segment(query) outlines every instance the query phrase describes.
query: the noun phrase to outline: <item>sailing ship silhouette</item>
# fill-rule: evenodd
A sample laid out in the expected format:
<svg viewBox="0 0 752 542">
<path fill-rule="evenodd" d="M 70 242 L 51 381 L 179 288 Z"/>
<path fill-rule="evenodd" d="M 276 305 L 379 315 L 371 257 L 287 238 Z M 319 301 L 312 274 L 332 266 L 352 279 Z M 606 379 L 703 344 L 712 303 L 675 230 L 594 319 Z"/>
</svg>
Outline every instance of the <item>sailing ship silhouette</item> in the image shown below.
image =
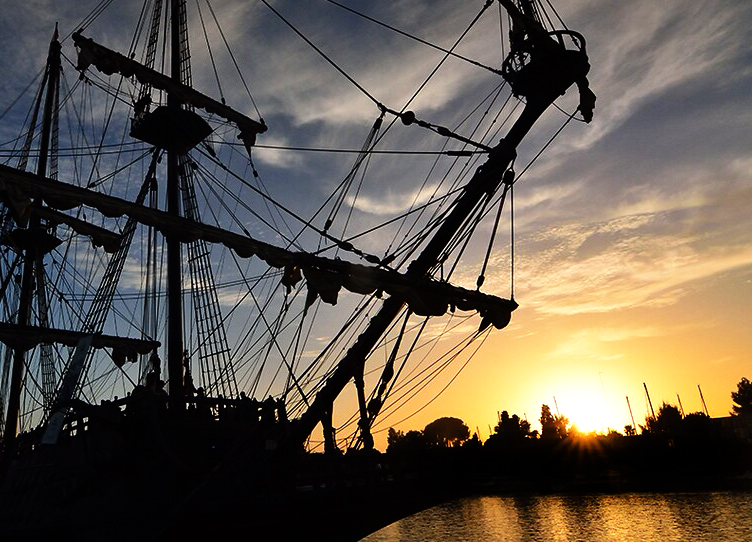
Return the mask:
<svg viewBox="0 0 752 542">
<path fill-rule="evenodd" d="M 419 387 L 494 329 L 506 328 L 517 302 L 481 291 L 502 208 L 514 190 L 516 149 L 548 106 L 575 85 L 581 98 L 576 113 L 590 122 L 596 100 L 586 81 L 589 68 L 584 38 L 575 31 L 553 28 L 540 3 L 529 0 L 499 0 L 511 20 L 509 53 L 499 69 L 472 62 L 495 75 L 498 84 L 485 106 L 502 116 L 500 93 L 506 86 L 522 109 L 500 137 L 490 130 L 494 118 L 480 115 L 487 134 L 478 142 L 460 126 L 449 128 L 381 103 L 340 67 L 339 72 L 373 101 L 379 114 L 346 177 L 310 218 L 302 218 L 268 193 L 253 160 L 260 140 L 273 127 L 193 88 L 186 1 L 146 2 L 140 26 L 145 52 L 120 54 L 78 30 L 71 35 L 77 51 L 77 82 L 66 83 L 61 40 L 55 30 L 40 88 L 11 165 L 0 166 L 5 251 L 2 266 L 3 322 L 0 326 L 4 360 L 0 382 L 4 422 L 0 530 L 6 538 L 35 539 L 60 533 L 80 539 L 168 538 L 245 529 L 294 539 L 351 540 L 446 496 L 437 480 L 395 480 L 379 473 L 372 432 L 381 415 L 400 406 Z M 446 142 L 435 157 L 447 161 L 447 190 L 385 222 L 357 232 L 348 226 L 364 176 L 386 132 L 401 127 Z M 110 98 L 98 107 L 107 128 L 117 106 L 126 105 L 130 126 L 111 122 L 120 139 L 82 135 L 69 139 L 69 156 L 61 152 L 60 114 L 79 92 L 85 96 L 94 88 Z M 494 222 L 483 267 L 474 289 L 453 285 L 449 280 L 486 215 Z M 446 331 L 473 318 L 475 329 L 417 373 L 406 369 L 412 357 L 442 338 L 426 331 L 432 318 L 442 319 Z M 252 233 L 251 218 L 273 232 L 272 241 Z M 314 338 L 323 325 L 336 331 L 321 346 Z M 167 74 L 156 67 L 160 44 L 166 53 Z M 343 468 L 342 448 L 362 451 Z M 349 471 L 321 482 L 334 464 Z M 372 240 L 394 239 L 377 253 Z M 139 281 L 127 280 L 133 267 L 143 274 Z M 279 10 L 267 4 L 274 14 L 294 28 Z M 296 233 L 284 219 L 302 222 Z M 471 25 L 493 4 L 489 0 Z M 337 411 L 354 404 L 351 414 Z"/>
</svg>

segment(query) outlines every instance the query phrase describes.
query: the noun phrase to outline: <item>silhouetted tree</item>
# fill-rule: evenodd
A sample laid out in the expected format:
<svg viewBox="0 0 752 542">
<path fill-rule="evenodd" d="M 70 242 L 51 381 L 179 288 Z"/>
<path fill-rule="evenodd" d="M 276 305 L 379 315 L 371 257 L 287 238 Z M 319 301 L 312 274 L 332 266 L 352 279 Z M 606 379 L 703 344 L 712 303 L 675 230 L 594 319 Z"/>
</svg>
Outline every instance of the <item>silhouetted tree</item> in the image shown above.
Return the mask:
<svg viewBox="0 0 752 542">
<path fill-rule="evenodd" d="M 387 450 L 401 440 L 404 436 L 404 432 L 390 427 L 388 430 L 387 439 Z"/>
<path fill-rule="evenodd" d="M 545 440 L 560 440 L 566 438 L 567 434 L 567 425 L 569 424 L 569 420 L 565 417 L 561 415 L 552 415 L 549 405 L 543 404 L 542 407 L 540 421 L 542 427 L 541 438 Z"/>
<path fill-rule="evenodd" d="M 406 433 L 390 428 L 388 433 L 387 440 L 388 445 L 387 449 L 387 453 L 418 453 L 427 450 L 427 442 L 425 437 L 421 431 L 411 430 Z"/>
<path fill-rule="evenodd" d="M 462 448 L 464 449 L 477 450 L 482 449 L 483 445 L 479 437 L 478 433 L 473 433 L 472 437 L 462 443 Z"/>
<path fill-rule="evenodd" d="M 694 412 L 686 415 L 682 421 L 683 433 L 688 436 L 704 438 L 710 436 L 712 431 L 712 423 L 710 417 L 703 412 Z"/>
<path fill-rule="evenodd" d="M 630 424 L 624 426 L 624 434 L 627 436 L 634 436 L 636 435 L 636 431 L 634 427 Z"/>
<path fill-rule="evenodd" d="M 490 435 L 485 444 L 490 448 L 501 448 L 514 447 L 528 439 L 535 439 L 539 436 L 537 431 L 531 431 L 530 423 L 526 420 L 521 419 L 515 414 L 510 417 L 508 411 L 503 411 L 500 416 L 498 424 L 494 428 L 494 433 Z"/>
<path fill-rule="evenodd" d="M 460 419 L 451 417 L 442 417 L 428 424 L 424 429 L 423 434 L 429 444 L 446 447 L 460 444 L 469 438 L 470 434 L 469 429 L 465 423 Z"/>
<path fill-rule="evenodd" d="M 752 382 L 745 377 L 743 377 L 737 385 L 737 391 L 731 393 L 732 399 L 735 404 L 732 407 L 732 415 L 752 415 Z"/>
<path fill-rule="evenodd" d="M 500 418 L 499 423 L 495 426 L 494 431 L 503 442 L 514 442 L 526 438 L 534 437 L 530 424 L 527 420 L 520 419 L 516 413 L 510 417 L 508 411 L 503 411 Z"/>
<path fill-rule="evenodd" d="M 678 432 L 682 422 L 682 416 L 678 407 L 664 402 L 659 409 L 657 417 L 659 425 L 663 431 L 670 433 L 676 433 Z"/>
<path fill-rule="evenodd" d="M 643 428 L 643 433 L 656 434 L 662 434 L 670 437 L 680 434 L 682 425 L 682 417 L 678 407 L 664 402 L 655 417 L 651 416 L 646 417 L 646 424 Z"/>
</svg>

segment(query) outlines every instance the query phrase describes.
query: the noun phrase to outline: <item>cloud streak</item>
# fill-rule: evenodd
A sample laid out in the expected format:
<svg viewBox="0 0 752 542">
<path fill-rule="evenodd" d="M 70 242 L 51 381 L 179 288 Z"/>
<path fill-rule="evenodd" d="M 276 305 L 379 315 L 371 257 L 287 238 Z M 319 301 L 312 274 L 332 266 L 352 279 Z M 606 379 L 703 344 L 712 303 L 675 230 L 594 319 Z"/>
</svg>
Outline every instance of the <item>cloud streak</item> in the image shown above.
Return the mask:
<svg viewBox="0 0 752 542">
<path fill-rule="evenodd" d="M 686 287 L 690 283 L 750 265 L 752 261 L 752 246 L 733 243 L 726 246 L 704 247 L 701 237 L 671 234 L 650 234 L 649 230 L 659 219 L 660 215 L 637 215 L 631 220 L 619 219 L 601 224 L 589 224 L 566 227 L 540 235 L 536 241 L 544 248 L 528 257 L 523 253 L 519 262 L 518 273 L 523 278 L 518 281 L 519 296 L 540 312 L 558 314 L 601 313 L 649 305 L 664 306 L 676 303 L 689 291 Z"/>
</svg>

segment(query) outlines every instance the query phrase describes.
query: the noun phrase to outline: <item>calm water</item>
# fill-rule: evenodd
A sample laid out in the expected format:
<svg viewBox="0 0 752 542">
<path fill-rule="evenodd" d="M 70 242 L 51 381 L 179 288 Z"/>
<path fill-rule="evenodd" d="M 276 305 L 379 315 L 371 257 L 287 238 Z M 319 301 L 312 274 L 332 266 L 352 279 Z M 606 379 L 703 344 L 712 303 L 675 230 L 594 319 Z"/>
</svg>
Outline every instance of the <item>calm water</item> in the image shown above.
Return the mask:
<svg viewBox="0 0 752 542">
<path fill-rule="evenodd" d="M 362 542 L 416 542 L 421 541 L 458 542 L 529 541 L 651 541 L 752 541 L 752 493 L 736 492 L 704 492 L 706 493 L 639 494 L 576 496 L 481 497 L 462 499 L 438 506 L 397 522 L 365 538 Z"/>
</svg>

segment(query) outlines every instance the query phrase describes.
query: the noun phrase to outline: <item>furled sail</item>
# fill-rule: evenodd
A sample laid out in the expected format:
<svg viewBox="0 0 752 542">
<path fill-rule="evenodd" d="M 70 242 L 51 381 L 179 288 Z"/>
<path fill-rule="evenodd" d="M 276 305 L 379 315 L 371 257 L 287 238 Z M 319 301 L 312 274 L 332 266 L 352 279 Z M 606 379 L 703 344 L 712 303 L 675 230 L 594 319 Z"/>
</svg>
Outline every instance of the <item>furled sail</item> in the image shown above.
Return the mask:
<svg viewBox="0 0 752 542">
<path fill-rule="evenodd" d="M 65 209 L 85 205 L 96 209 L 106 216 L 113 217 L 127 215 L 145 225 L 155 227 L 165 235 L 187 242 L 201 239 L 208 242 L 224 244 L 242 258 L 258 257 L 272 267 L 284 269 L 282 283 L 290 288 L 300 280 L 300 271 L 307 278 L 309 290 L 325 302 L 334 305 L 341 287 L 356 294 L 367 295 L 383 292 L 404 300 L 415 314 L 423 316 L 439 316 L 455 308 L 465 311 L 475 310 L 482 316 L 485 326 L 491 324 L 500 329 L 508 324 L 512 311 L 517 308 L 517 302 L 459 287 L 425 277 L 409 276 L 393 270 L 375 267 L 288 250 L 242 235 L 140 205 L 121 199 L 0 165 L 0 196 L 5 197 L 10 193 L 43 200 L 51 207 Z"/>
<path fill-rule="evenodd" d="M 267 131 L 267 126 L 248 117 L 226 105 L 211 98 L 155 70 L 146 67 L 137 62 L 94 42 L 91 38 L 87 38 L 76 32 L 72 37 L 79 52 L 77 69 L 82 71 L 93 64 L 98 70 L 107 75 L 119 73 L 126 77 L 135 76 L 139 82 L 148 84 L 157 89 L 165 91 L 169 94 L 177 97 L 182 104 L 189 105 L 219 116 L 236 124 L 240 131 L 240 138 L 244 141 L 255 139 L 255 135 Z"/>
<path fill-rule="evenodd" d="M 34 212 L 44 219 L 53 224 L 65 224 L 79 234 L 90 237 L 94 246 L 97 247 L 101 246 L 106 252 L 111 253 L 117 251 L 120 246 L 122 239 L 120 235 L 103 228 L 74 217 L 62 213 L 48 207 L 34 208 Z"/>
<path fill-rule="evenodd" d="M 72 347 L 76 346 L 81 338 L 87 335 L 86 333 L 62 329 L 44 328 L 33 326 L 21 326 L 14 324 L 0 322 L 0 341 L 14 349 L 29 350 L 41 344 L 61 344 Z M 116 352 L 122 352 L 130 355 L 137 354 L 147 354 L 160 346 L 160 342 L 156 341 L 121 337 L 102 334 L 94 334 L 91 345 L 92 348 L 113 348 L 113 356 L 117 357 Z"/>
</svg>

